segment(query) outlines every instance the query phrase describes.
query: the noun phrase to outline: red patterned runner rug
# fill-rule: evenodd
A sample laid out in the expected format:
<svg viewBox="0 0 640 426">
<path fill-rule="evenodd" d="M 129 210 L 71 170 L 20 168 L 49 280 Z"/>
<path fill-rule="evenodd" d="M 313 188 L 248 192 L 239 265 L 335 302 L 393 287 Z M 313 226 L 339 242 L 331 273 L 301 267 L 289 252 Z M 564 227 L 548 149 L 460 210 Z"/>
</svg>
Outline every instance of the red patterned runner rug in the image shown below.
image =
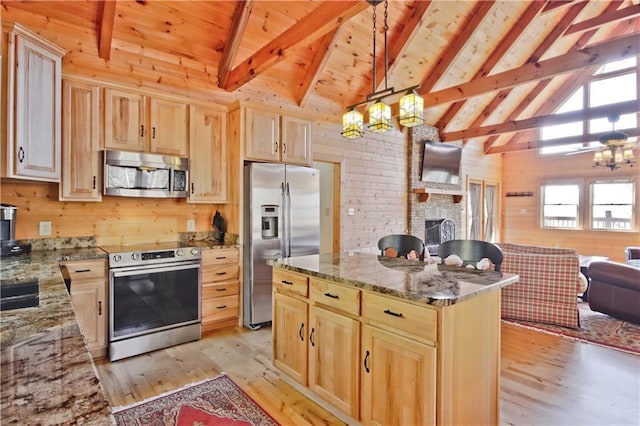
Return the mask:
<svg viewBox="0 0 640 426">
<path fill-rule="evenodd" d="M 279 425 L 263 409 L 224 373 L 214 378 L 198 383 L 125 407 L 117 407 L 112 410 L 117 425 L 136 426 L 150 425 L 175 426 L 224 426 L 247 425 Z"/>
<path fill-rule="evenodd" d="M 623 321 L 602 313 L 591 311 L 587 302 L 579 302 L 578 305 L 580 317 L 580 329 L 574 329 L 553 325 L 523 321 L 509 320 L 504 320 L 507 322 L 528 327 L 590 343 L 594 343 L 600 345 L 640 355 L 640 325 Z"/>
</svg>

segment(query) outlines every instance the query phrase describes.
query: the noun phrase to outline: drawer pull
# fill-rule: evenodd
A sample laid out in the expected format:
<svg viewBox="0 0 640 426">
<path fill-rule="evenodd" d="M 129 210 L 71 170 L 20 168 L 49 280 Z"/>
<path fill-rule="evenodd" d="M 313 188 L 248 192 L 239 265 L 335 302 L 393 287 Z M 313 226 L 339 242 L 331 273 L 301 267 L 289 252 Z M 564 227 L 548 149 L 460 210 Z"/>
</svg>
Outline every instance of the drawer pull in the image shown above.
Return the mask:
<svg viewBox="0 0 640 426">
<path fill-rule="evenodd" d="M 216 291 L 221 292 L 228 290 L 225 288 L 216 288 Z"/>
<path fill-rule="evenodd" d="M 281 283 L 284 284 L 289 285 L 293 285 L 293 282 L 285 280 L 281 280 Z"/>
<path fill-rule="evenodd" d="M 222 309 L 227 308 L 227 305 L 220 305 L 215 308 L 219 309 Z"/>
<path fill-rule="evenodd" d="M 89 272 L 92 270 L 90 269 L 79 269 L 81 270 L 76 270 L 73 272 L 78 273 L 82 273 Z"/>
<path fill-rule="evenodd" d="M 217 256 L 216 258 L 217 260 L 221 260 L 226 259 L 226 256 Z"/>
<path fill-rule="evenodd" d="M 402 318 L 403 316 L 403 314 L 401 313 L 397 313 L 392 311 L 388 309 L 387 309 L 383 312 L 386 314 L 397 317 Z"/>
<path fill-rule="evenodd" d="M 339 296 L 337 295 L 332 294 L 328 292 L 323 294 L 326 295 L 324 296 L 335 299 L 339 299 Z"/>
<path fill-rule="evenodd" d="M 303 330 L 304 332 L 304 323 L 301 323 L 301 326 L 299 330 L 299 336 L 301 341 L 304 341 Z"/>
<path fill-rule="evenodd" d="M 215 274 L 219 276 L 223 275 L 225 275 L 228 273 L 226 272 L 218 272 Z"/>
<path fill-rule="evenodd" d="M 313 348 L 314 346 L 315 348 L 315 343 L 313 339 L 314 334 L 315 332 L 315 328 L 312 328 L 311 334 L 310 335 L 309 340 Z"/>
<path fill-rule="evenodd" d="M 367 361 L 370 355 L 370 353 L 367 349 L 364 360 L 364 367 L 366 372 L 369 373 L 370 371 L 370 369 L 368 365 L 367 366 Z"/>
</svg>

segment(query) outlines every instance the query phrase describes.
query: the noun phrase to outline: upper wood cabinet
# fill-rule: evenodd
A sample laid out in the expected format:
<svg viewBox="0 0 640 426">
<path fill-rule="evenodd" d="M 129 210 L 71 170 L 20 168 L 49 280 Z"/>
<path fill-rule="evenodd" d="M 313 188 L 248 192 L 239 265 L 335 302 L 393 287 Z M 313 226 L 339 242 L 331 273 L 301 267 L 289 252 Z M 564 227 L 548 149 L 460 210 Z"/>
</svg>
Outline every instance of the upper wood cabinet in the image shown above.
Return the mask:
<svg viewBox="0 0 640 426">
<path fill-rule="evenodd" d="M 245 116 L 246 121 L 245 136 L 245 159 L 305 165 L 310 165 L 312 161 L 311 155 L 312 141 L 311 121 L 305 118 L 282 115 L 276 112 L 247 106 Z"/>
<path fill-rule="evenodd" d="M 188 115 L 186 103 L 151 97 L 137 93 L 108 88 L 105 92 L 104 125 L 105 129 L 105 136 L 104 145 L 106 149 L 146 152 L 180 156 L 185 158 L 188 154 Z"/>
<path fill-rule="evenodd" d="M 101 181 L 100 124 L 100 88 L 94 85 L 66 80 L 63 83 L 63 114 L 62 175 L 59 199 L 63 201 L 102 201 Z"/>
<path fill-rule="evenodd" d="M 18 24 L 3 23 L 2 60 L 2 127 L 2 176 L 7 177 L 42 181 L 59 182 L 61 173 L 61 66 L 64 50 L 34 34 Z"/>
<path fill-rule="evenodd" d="M 228 177 L 229 169 L 228 165 L 227 112 L 222 110 L 195 106 L 190 106 L 189 171 L 190 175 L 189 202 L 204 203 L 226 203 L 228 199 Z"/>
</svg>

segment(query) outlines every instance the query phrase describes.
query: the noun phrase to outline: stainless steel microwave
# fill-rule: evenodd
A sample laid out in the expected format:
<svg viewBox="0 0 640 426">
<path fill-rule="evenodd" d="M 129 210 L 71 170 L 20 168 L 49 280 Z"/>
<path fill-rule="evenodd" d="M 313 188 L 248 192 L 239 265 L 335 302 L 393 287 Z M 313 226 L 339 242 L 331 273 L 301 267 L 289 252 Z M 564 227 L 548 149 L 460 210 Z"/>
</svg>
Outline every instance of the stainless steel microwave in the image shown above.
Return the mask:
<svg viewBox="0 0 640 426">
<path fill-rule="evenodd" d="M 179 198 L 187 196 L 188 169 L 188 159 L 174 156 L 146 153 L 122 151 L 104 150 L 104 194 L 118 196 L 168 198 Z"/>
</svg>

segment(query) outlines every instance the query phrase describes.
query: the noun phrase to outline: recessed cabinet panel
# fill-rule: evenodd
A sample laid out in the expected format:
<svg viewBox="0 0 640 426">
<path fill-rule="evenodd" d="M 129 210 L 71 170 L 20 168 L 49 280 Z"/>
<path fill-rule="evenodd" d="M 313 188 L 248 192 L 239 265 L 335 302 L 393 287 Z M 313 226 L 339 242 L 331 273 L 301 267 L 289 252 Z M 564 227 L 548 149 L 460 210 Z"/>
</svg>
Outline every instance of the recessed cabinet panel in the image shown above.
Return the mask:
<svg viewBox="0 0 640 426">
<path fill-rule="evenodd" d="M 187 147 L 188 135 L 187 108 L 187 104 L 162 99 L 152 98 L 149 101 L 150 135 L 149 133 L 150 147 L 150 152 L 159 153 L 184 157 L 188 156 Z"/>
<path fill-rule="evenodd" d="M 306 165 L 310 164 L 312 160 L 312 153 L 311 122 L 303 118 L 286 116 L 282 116 L 282 140 L 281 147 L 282 153 L 282 161 L 286 163 Z"/>
<path fill-rule="evenodd" d="M 273 318 L 273 353 L 274 365 L 289 376 L 303 385 L 307 386 L 307 370 L 308 362 L 307 358 L 308 350 L 307 343 L 308 329 L 308 305 L 305 301 L 274 291 Z"/>
<path fill-rule="evenodd" d="M 104 116 L 105 140 L 104 144 L 106 149 L 133 151 L 145 151 L 144 133 L 149 130 L 144 128 L 144 108 L 145 98 L 143 95 L 112 89 L 105 89 L 105 105 Z"/>
<path fill-rule="evenodd" d="M 279 125 L 280 115 L 274 112 L 250 108 L 246 108 L 246 131 L 245 158 L 249 159 L 271 161 L 280 161 L 280 123 Z"/>
</svg>

